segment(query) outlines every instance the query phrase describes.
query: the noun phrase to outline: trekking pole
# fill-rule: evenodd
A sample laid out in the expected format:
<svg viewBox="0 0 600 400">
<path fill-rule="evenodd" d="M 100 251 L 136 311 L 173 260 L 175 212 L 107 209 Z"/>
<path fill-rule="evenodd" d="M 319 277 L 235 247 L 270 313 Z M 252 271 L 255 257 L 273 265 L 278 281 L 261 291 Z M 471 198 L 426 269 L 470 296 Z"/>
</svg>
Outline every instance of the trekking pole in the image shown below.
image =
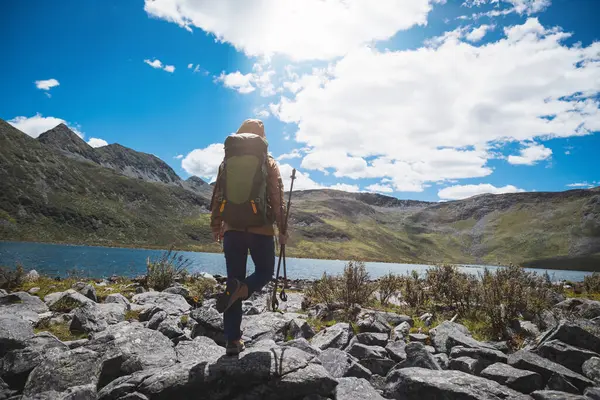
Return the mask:
<svg viewBox="0 0 600 400">
<path fill-rule="evenodd" d="M 287 278 L 287 272 L 285 254 L 285 244 L 280 244 L 280 251 L 274 288 L 271 303 L 273 312 L 277 310 L 279 303 L 277 299 L 277 294 L 278 282 L 280 270 L 282 260 L 283 258 L 283 264 L 284 280 L 280 297 L 283 302 L 287 301 L 287 294 L 285 293 L 285 289 Z M 285 236 L 287 232 L 288 223 L 291 205 L 291 200 L 293 189 L 294 180 L 295 180 L 296 169 L 293 169 L 291 177 L 291 183 L 287 206 L 283 229 L 283 235 Z"/>
</svg>

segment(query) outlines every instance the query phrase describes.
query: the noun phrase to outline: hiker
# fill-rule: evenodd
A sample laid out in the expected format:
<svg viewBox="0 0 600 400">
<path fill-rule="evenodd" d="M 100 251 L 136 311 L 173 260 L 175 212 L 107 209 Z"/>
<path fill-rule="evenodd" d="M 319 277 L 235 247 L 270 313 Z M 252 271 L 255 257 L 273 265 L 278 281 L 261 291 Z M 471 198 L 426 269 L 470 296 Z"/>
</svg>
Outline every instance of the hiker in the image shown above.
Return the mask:
<svg viewBox="0 0 600 400">
<path fill-rule="evenodd" d="M 228 136 L 225 142 L 225 157 L 220 166 L 211 201 L 211 227 L 215 241 L 222 241 L 226 261 L 227 275 L 226 290 L 217 297 L 216 309 L 224 315 L 224 328 L 226 340 L 226 355 L 236 355 L 245 349 L 240 328 L 242 319 L 242 301 L 263 287 L 272 279 L 275 263 L 274 222 L 278 225 L 279 243 L 285 244 L 288 236 L 284 226 L 284 191 L 281 176 L 276 161 L 268 154 L 263 122 L 256 119 L 245 120 L 235 134 Z M 255 272 L 246 278 L 246 266 L 249 251 L 255 266 Z"/>
</svg>

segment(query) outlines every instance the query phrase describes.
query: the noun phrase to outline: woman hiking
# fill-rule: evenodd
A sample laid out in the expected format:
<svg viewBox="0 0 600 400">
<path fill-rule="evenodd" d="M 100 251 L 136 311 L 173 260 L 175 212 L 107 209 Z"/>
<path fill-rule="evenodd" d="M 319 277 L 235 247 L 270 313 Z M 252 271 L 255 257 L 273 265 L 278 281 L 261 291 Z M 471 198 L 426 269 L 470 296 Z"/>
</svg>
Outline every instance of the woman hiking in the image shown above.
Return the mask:
<svg viewBox="0 0 600 400">
<path fill-rule="evenodd" d="M 236 355 L 245 349 L 240 328 L 242 319 L 242 301 L 263 287 L 272 279 L 275 262 L 274 223 L 278 225 L 279 243 L 286 244 L 287 234 L 284 228 L 284 191 L 280 172 L 275 160 L 268 153 L 268 146 L 262 121 L 255 119 L 245 120 L 235 134 L 228 136 L 225 142 L 225 157 L 220 166 L 211 201 L 211 227 L 215 241 L 222 241 L 226 261 L 227 275 L 227 282 L 225 291 L 217 296 L 216 310 L 223 313 L 227 355 Z M 255 272 L 246 277 L 246 268 L 248 251 L 255 265 Z"/>
</svg>

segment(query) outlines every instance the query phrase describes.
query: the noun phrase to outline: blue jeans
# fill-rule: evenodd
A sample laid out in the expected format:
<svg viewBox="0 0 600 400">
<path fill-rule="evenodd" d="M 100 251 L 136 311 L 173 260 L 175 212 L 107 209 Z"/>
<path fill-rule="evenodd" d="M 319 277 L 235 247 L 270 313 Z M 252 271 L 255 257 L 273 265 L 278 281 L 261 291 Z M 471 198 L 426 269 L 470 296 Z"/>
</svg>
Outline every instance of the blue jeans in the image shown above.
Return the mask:
<svg viewBox="0 0 600 400">
<path fill-rule="evenodd" d="M 275 262 L 275 252 L 274 237 L 270 236 L 238 231 L 228 231 L 224 233 L 223 243 L 223 247 L 225 255 L 228 279 L 236 278 L 248 286 L 248 296 L 264 287 L 271 280 L 274 272 Z M 238 299 L 224 314 L 224 330 L 226 339 L 230 341 L 241 339 L 241 333 L 240 329 L 242 318 L 242 303 Z M 246 267 L 248 252 L 249 250 L 255 266 L 255 272 L 246 278 Z"/>
</svg>

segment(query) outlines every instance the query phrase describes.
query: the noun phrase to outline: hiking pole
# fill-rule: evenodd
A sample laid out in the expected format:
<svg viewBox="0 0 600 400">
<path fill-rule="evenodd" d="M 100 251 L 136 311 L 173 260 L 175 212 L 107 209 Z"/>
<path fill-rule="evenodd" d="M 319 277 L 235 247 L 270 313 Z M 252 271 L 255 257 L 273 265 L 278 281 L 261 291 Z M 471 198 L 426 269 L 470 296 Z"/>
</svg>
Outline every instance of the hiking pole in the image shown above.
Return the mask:
<svg viewBox="0 0 600 400">
<path fill-rule="evenodd" d="M 278 282 L 280 271 L 281 263 L 283 258 L 283 263 L 284 281 L 282 286 L 282 290 L 280 294 L 280 299 L 285 302 L 287 299 L 287 294 L 285 293 L 285 289 L 287 278 L 287 272 L 285 254 L 285 244 L 280 244 L 280 251 L 274 288 L 271 303 L 273 312 L 277 310 L 279 303 L 277 299 L 277 294 Z M 283 235 L 285 236 L 287 232 L 288 223 L 291 205 L 291 200 L 293 189 L 294 180 L 295 180 L 296 169 L 293 169 L 291 177 L 291 183 L 287 206 L 283 229 Z"/>
</svg>

